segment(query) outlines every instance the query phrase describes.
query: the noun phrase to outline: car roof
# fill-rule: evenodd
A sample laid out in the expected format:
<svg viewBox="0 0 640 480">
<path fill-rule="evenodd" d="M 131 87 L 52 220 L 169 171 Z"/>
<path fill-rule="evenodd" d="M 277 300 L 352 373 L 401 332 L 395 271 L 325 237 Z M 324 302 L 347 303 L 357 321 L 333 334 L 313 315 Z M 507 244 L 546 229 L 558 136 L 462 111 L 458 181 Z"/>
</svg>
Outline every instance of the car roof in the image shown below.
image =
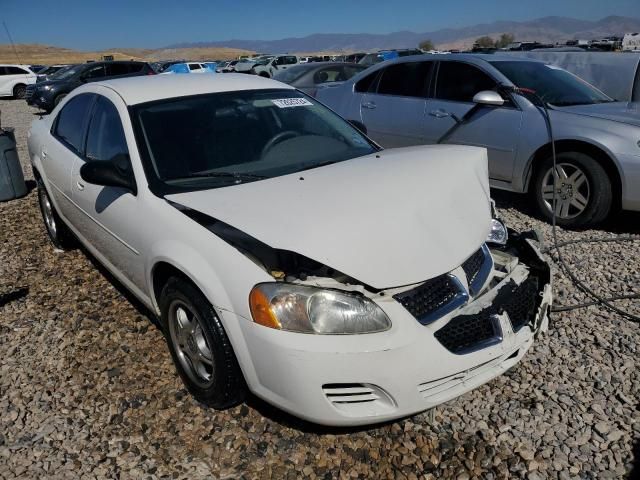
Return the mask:
<svg viewBox="0 0 640 480">
<path fill-rule="evenodd" d="M 161 75 L 141 76 L 95 82 L 79 88 L 85 91 L 92 91 L 92 86 L 104 86 L 117 92 L 127 105 L 134 105 L 163 99 L 211 93 L 218 93 L 249 90 L 280 89 L 294 89 L 290 86 L 277 81 L 257 76 L 242 74 L 226 74 L 222 75 Z"/>
</svg>

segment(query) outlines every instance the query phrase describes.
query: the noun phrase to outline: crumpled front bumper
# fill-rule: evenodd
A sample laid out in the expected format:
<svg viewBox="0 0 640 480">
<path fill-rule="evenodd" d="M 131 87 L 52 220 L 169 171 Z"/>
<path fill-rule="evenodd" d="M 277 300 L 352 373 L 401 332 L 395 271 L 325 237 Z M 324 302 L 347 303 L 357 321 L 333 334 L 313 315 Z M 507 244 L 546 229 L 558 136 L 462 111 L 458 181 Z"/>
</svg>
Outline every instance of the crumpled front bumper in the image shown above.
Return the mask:
<svg viewBox="0 0 640 480">
<path fill-rule="evenodd" d="M 325 425 L 361 425 L 386 421 L 418 413 L 454 398 L 491 380 L 516 364 L 524 355 L 540 332 L 547 330 L 552 299 L 550 268 L 531 239 L 534 235 L 511 232 L 509 243 L 504 247 L 490 250 L 494 261 L 494 274 L 481 293 L 460 308 L 429 324 L 423 325 L 389 294 L 374 299 L 392 320 L 392 328 L 385 332 L 362 335 L 309 335 L 275 330 L 247 321 L 240 321 L 252 364 L 243 368 L 249 388 L 257 395 L 276 406 L 306 420 Z M 437 334 L 465 316 L 473 320 L 457 329 L 474 328 L 473 319 L 488 315 L 494 323 L 496 336 L 490 341 L 467 344 L 465 350 L 453 351 Z M 531 310 L 521 318 L 510 318 L 519 310 L 508 303 L 513 299 L 511 293 L 536 277 L 536 289 L 528 288 L 525 293 L 532 296 Z"/>
</svg>

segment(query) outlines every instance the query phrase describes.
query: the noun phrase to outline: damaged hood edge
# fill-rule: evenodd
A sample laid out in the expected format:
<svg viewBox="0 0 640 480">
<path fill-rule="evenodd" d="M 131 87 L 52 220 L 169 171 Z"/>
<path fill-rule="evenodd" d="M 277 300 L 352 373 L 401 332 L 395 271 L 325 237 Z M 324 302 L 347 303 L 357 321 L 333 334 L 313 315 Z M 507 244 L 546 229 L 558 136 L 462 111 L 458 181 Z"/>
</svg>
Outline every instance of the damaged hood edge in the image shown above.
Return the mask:
<svg viewBox="0 0 640 480">
<path fill-rule="evenodd" d="M 234 186 L 170 195 L 165 199 L 222 222 L 272 248 L 295 252 L 335 269 L 367 285 L 379 290 L 418 283 L 452 270 L 464 262 L 484 241 L 489 230 L 490 212 L 486 149 L 465 146 L 432 146 L 395 149 L 307 171 Z"/>
</svg>

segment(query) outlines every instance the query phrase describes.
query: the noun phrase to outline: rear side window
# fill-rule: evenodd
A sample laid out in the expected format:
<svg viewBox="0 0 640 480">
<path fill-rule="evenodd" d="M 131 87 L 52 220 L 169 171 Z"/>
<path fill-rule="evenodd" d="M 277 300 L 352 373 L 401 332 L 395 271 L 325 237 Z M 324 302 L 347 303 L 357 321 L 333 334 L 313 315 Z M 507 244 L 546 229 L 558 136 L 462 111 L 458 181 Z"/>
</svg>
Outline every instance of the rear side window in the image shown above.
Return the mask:
<svg viewBox="0 0 640 480">
<path fill-rule="evenodd" d="M 355 85 L 355 91 L 364 93 L 371 90 L 376 79 L 378 77 L 379 71 L 377 71 L 359 80 Z"/>
<path fill-rule="evenodd" d="M 197 70 L 201 69 L 201 66 L 198 64 L 194 64 L 192 63 L 188 65 L 190 70 L 193 71 L 193 70 Z"/>
<path fill-rule="evenodd" d="M 127 64 L 127 66 L 129 73 L 137 73 L 143 70 L 143 67 L 146 65 L 143 63 L 129 63 L 131 64 Z"/>
<path fill-rule="evenodd" d="M 496 88 L 497 84 L 493 79 L 476 67 L 468 64 L 458 62 L 446 61 L 440 63 L 436 88 L 436 98 L 445 100 L 461 102 L 472 102 L 474 96 L 479 92 L 485 90 L 492 90 Z"/>
<path fill-rule="evenodd" d="M 12 75 L 21 74 L 19 75 L 29 74 L 29 72 L 21 68 L 12 66 L 8 66 L 10 67 L 4 67 L 7 69 L 7 73 L 8 75 Z"/>
<path fill-rule="evenodd" d="M 104 97 L 100 96 L 96 103 L 90 123 L 87 137 L 86 158 L 91 161 L 104 161 L 113 160 L 117 155 L 128 154 L 128 150 L 124 132 L 120 118 L 117 110 L 113 103 Z"/>
<path fill-rule="evenodd" d="M 384 70 L 379 82 L 377 93 L 381 94 L 425 98 L 432 69 L 432 62 L 409 62 L 391 65 Z"/>
<path fill-rule="evenodd" d="M 298 63 L 297 62 L 297 58 L 294 56 L 287 56 L 289 57 L 285 57 L 285 64 L 289 64 L 289 65 Z"/>
<path fill-rule="evenodd" d="M 87 116 L 90 108 L 93 102 L 94 94 L 81 94 L 69 100 L 57 116 L 54 126 L 54 135 L 67 146 L 79 154 L 82 152 L 83 139 Z"/>
<path fill-rule="evenodd" d="M 126 75 L 130 73 L 130 69 L 129 64 L 123 63 L 115 63 L 107 65 L 108 76 L 115 76 Z"/>
</svg>

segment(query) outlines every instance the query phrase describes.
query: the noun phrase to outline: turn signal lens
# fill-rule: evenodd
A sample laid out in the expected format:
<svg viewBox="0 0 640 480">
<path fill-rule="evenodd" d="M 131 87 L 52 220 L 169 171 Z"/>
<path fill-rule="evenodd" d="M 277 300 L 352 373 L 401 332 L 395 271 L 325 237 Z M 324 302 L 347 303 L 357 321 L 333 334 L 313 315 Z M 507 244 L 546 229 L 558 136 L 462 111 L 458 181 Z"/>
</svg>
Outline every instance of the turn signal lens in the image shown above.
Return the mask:
<svg viewBox="0 0 640 480">
<path fill-rule="evenodd" d="M 282 329 L 281 325 L 271 308 L 269 300 L 261 290 L 257 288 L 253 288 L 250 294 L 249 300 L 251 312 L 254 322 L 264 326 L 276 329 Z"/>
</svg>

